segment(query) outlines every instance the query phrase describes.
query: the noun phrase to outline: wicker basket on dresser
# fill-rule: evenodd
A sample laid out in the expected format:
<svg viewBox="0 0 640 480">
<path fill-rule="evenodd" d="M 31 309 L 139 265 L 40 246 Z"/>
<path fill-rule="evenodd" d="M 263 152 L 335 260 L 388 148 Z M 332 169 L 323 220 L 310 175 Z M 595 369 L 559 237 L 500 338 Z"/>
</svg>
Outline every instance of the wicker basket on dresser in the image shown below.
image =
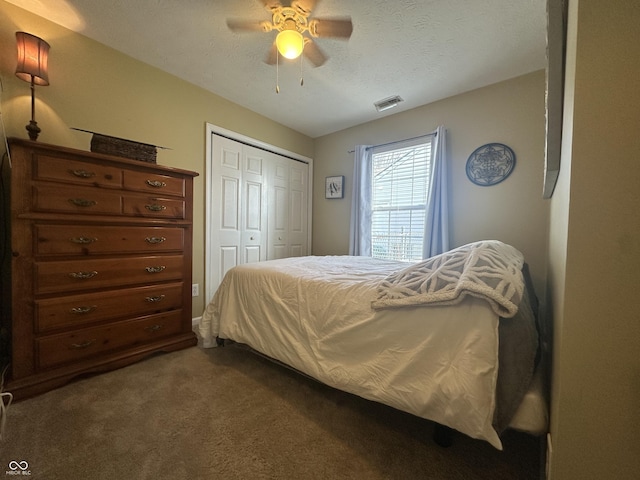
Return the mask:
<svg viewBox="0 0 640 480">
<path fill-rule="evenodd" d="M 198 173 L 142 162 L 11 138 L 10 149 L 13 164 L 11 178 L 11 367 L 6 389 L 19 398 L 31 396 L 62 385 L 78 375 L 109 370 L 129 364 L 157 351 L 171 351 L 195 345 L 197 340 L 192 330 L 191 300 L 193 178 Z"/>
</svg>

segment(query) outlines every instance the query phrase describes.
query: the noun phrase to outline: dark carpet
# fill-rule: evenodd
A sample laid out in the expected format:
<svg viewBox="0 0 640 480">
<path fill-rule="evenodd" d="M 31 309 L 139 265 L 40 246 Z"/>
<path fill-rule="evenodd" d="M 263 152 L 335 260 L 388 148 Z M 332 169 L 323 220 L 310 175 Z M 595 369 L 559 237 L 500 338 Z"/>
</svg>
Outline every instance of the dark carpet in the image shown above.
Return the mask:
<svg viewBox="0 0 640 480">
<path fill-rule="evenodd" d="M 281 479 L 285 480 L 336 479 L 376 480 L 381 479 L 459 479 L 524 480 L 540 478 L 540 439 L 517 432 L 508 432 L 503 436 L 504 451 L 498 451 L 487 443 L 456 434 L 451 448 L 441 448 L 432 442 L 433 423 L 327 387 L 236 346 L 206 350 L 196 347 L 168 354 L 160 354 L 133 365 L 115 371 L 79 380 L 56 390 L 14 404 L 9 408 L 4 440 L 0 444 L 0 476 L 4 471 L 7 478 L 25 478 L 12 474 L 27 464 L 31 479 L 226 479 Z"/>
</svg>

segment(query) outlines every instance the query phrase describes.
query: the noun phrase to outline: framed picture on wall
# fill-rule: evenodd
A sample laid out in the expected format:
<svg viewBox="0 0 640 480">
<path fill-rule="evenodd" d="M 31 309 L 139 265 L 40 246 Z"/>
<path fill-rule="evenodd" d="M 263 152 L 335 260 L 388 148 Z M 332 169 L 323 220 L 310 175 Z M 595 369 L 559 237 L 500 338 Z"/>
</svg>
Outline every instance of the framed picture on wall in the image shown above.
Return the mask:
<svg viewBox="0 0 640 480">
<path fill-rule="evenodd" d="M 325 198 L 330 199 L 343 198 L 344 192 L 344 176 L 330 176 L 326 177 L 325 188 Z"/>
</svg>

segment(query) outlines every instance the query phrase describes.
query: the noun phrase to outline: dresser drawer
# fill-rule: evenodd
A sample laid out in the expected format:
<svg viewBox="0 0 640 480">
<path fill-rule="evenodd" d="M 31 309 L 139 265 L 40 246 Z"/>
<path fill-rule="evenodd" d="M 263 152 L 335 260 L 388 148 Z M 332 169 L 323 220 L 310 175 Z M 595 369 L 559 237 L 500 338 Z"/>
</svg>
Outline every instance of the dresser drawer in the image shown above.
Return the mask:
<svg viewBox="0 0 640 480">
<path fill-rule="evenodd" d="M 98 188 L 76 187 L 47 184 L 35 185 L 33 193 L 34 209 L 40 212 L 47 212 L 81 214 L 93 215 L 98 214 L 106 214 L 117 215 L 122 213 L 122 198 L 120 192 L 114 191 L 102 190 Z"/>
<path fill-rule="evenodd" d="M 173 195 L 183 197 L 185 196 L 185 179 L 158 174 L 133 171 L 124 171 L 124 188 L 128 190 L 147 192 L 153 192 L 157 195 Z"/>
<path fill-rule="evenodd" d="M 134 317 L 180 309 L 182 305 L 182 297 L 183 283 L 174 283 L 134 288 L 126 290 L 115 290 L 97 293 L 61 297 L 36 301 L 36 328 L 38 332 L 45 332 L 66 327 L 75 327 L 106 320 L 127 317 Z"/>
<path fill-rule="evenodd" d="M 125 195 L 123 199 L 123 211 L 124 215 L 164 218 L 185 219 L 185 202 L 181 200 L 171 199 L 156 197 L 133 196 Z"/>
<path fill-rule="evenodd" d="M 95 215 L 99 214 L 137 216 L 147 217 L 185 219 L 185 200 L 172 199 L 163 197 L 150 197 L 142 195 L 122 195 L 122 192 L 116 190 L 112 191 L 104 190 L 98 188 L 74 187 L 49 184 L 39 184 L 34 186 L 34 210 L 41 212 L 47 212 Z"/>
<path fill-rule="evenodd" d="M 67 261 L 35 262 L 35 286 L 36 294 L 81 291 L 102 288 L 108 288 L 139 284 L 149 284 L 164 281 L 182 279 L 184 264 L 183 255 L 161 255 L 129 258 L 97 259 L 90 258 L 79 260 Z"/>
<path fill-rule="evenodd" d="M 151 342 L 156 339 L 179 333 L 181 329 L 182 310 L 177 311 L 154 315 L 135 320 L 124 321 L 102 326 L 88 328 L 69 333 L 41 337 L 36 339 L 37 358 L 39 368 L 49 368 L 62 364 L 76 361 L 104 353 Z"/>
<path fill-rule="evenodd" d="M 35 180 L 42 180 L 55 181 L 67 183 L 105 187 L 121 188 L 123 184 L 123 174 L 121 169 L 104 165 L 90 163 L 65 159 L 43 155 L 36 156 L 36 163 L 33 176 Z"/>
<path fill-rule="evenodd" d="M 111 226 L 77 225 L 35 225 L 35 232 L 36 244 L 35 249 L 37 255 L 63 255 L 76 254 L 81 255 L 119 253 L 150 253 L 157 252 L 183 250 L 185 233 L 183 228 L 175 227 L 133 227 Z"/>
</svg>

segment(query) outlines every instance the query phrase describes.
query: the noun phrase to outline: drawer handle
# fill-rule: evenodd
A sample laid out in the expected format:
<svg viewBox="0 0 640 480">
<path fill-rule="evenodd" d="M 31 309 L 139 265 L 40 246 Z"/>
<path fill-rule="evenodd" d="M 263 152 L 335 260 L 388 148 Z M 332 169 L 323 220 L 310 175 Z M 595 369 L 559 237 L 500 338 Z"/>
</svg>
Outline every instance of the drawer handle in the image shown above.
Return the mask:
<svg viewBox="0 0 640 480">
<path fill-rule="evenodd" d="M 98 272 L 96 271 L 93 271 L 89 272 L 73 272 L 69 273 L 69 276 L 76 279 L 82 279 L 80 280 L 88 279 L 92 278 L 98 274 Z"/>
<path fill-rule="evenodd" d="M 164 266 L 148 266 L 144 269 L 149 273 L 159 273 L 165 270 L 167 268 Z"/>
<path fill-rule="evenodd" d="M 69 170 L 69 172 L 73 175 L 77 177 L 84 178 L 90 178 L 95 176 L 96 174 L 93 172 L 89 172 L 85 170 L 77 169 L 79 170 Z"/>
<path fill-rule="evenodd" d="M 157 296 L 149 296 L 145 298 L 146 301 L 150 303 L 156 303 L 162 301 L 165 297 L 165 295 L 159 295 Z"/>
<path fill-rule="evenodd" d="M 98 239 L 95 237 L 84 237 L 80 236 L 82 237 L 75 237 L 70 239 L 71 242 L 78 244 L 90 244 L 96 242 Z"/>
<path fill-rule="evenodd" d="M 77 206 L 82 207 L 89 207 L 94 206 L 98 203 L 96 202 L 98 201 L 79 198 L 74 198 L 76 199 L 69 199 L 69 202 Z"/>
<path fill-rule="evenodd" d="M 167 240 L 166 239 L 165 237 L 146 237 L 145 241 L 148 243 L 153 244 L 158 244 L 162 243 Z"/>
<path fill-rule="evenodd" d="M 150 211 L 157 212 L 161 211 L 166 210 L 167 207 L 163 205 L 155 204 L 151 204 L 149 205 L 145 205 L 145 209 L 146 208 Z"/>
<path fill-rule="evenodd" d="M 97 341 L 94 339 L 79 343 L 75 343 L 70 345 L 71 350 L 72 349 L 84 349 L 94 344 Z"/>
<path fill-rule="evenodd" d="M 161 188 L 166 186 L 166 183 L 162 181 L 152 180 L 146 180 L 147 185 L 148 185 L 155 188 Z"/>
<path fill-rule="evenodd" d="M 156 325 L 149 326 L 145 328 L 145 330 L 154 333 L 152 332 L 156 332 L 165 327 L 163 326 L 165 325 L 158 324 L 154 324 Z"/>
<path fill-rule="evenodd" d="M 75 314 L 86 314 L 91 312 L 98 308 L 96 307 L 98 306 L 94 305 L 92 306 L 88 306 L 74 307 L 70 309 L 70 313 Z"/>
</svg>

